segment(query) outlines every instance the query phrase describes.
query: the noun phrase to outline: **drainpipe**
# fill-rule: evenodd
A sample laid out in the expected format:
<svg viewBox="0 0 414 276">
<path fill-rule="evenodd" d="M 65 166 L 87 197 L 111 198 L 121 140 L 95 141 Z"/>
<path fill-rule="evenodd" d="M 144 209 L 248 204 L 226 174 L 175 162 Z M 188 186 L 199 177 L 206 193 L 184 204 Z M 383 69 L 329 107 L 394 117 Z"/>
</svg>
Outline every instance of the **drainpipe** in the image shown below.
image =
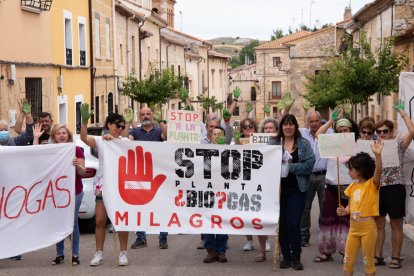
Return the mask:
<svg viewBox="0 0 414 276">
<path fill-rule="evenodd" d="M 167 27 L 169 25 L 166 25 L 160 28 L 159 29 L 159 60 L 160 58 L 159 63 L 159 69 L 161 73 L 162 67 L 162 58 L 161 43 L 161 29 L 163 29 Z"/>
<path fill-rule="evenodd" d="M 166 67 L 168 70 L 169 66 L 169 54 L 168 49 L 171 45 L 172 44 L 168 44 L 167 46 L 166 44 Z"/>
<path fill-rule="evenodd" d="M 94 63 L 93 46 L 94 48 L 93 41 L 93 37 L 92 24 L 93 20 L 92 13 L 92 0 L 88 0 L 89 14 L 89 35 L 90 45 L 89 50 L 90 70 L 90 78 L 91 84 L 90 99 L 91 103 L 90 101 L 91 110 L 94 111 L 94 88 L 95 90 L 94 84 L 94 80 L 95 72 Z M 91 121 L 92 122 L 94 122 L 94 116 L 96 115 L 93 115 Z"/>
<path fill-rule="evenodd" d="M 185 46 L 184 47 L 183 55 L 184 61 L 184 74 L 187 78 L 186 62 L 186 59 L 185 54 L 187 49 L 187 45 Z"/>
<path fill-rule="evenodd" d="M 119 103 L 119 95 L 118 85 L 119 79 L 117 67 L 118 67 L 117 60 L 117 39 L 116 24 L 115 4 L 115 0 L 112 1 L 113 5 L 112 13 L 113 18 L 112 23 L 113 21 L 113 29 L 112 27 L 113 35 L 113 46 L 114 52 L 113 50 L 114 64 L 114 71 L 115 89 L 115 112 L 118 113 Z"/>
<path fill-rule="evenodd" d="M 139 58 L 139 80 L 142 80 L 142 59 L 141 44 L 141 40 L 144 38 L 141 38 L 141 29 L 145 22 L 143 21 L 138 27 L 138 38 Z"/>
<path fill-rule="evenodd" d="M 210 87 L 209 78 L 210 74 L 209 63 L 209 54 L 208 56 L 210 49 L 211 51 L 212 47 L 211 45 L 209 50 L 207 50 L 207 82 L 208 84 L 207 89 L 208 87 L 207 92 L 207 96 L 209 99 L 210 91 Z M 208 114 L 210 111 L 211 110 L 208 110 Z"/>
<path fill-rule="evenodd" d="M 127 18 L 126 27 L 126 41 L 127 59 L 127 75 L 128 77 L 131 73 L 131 65 L 130 56 L 131 58 L 129 43 L 129 28 L 130 20 L 132 20 L 135 18 L 135 14 L 133 14 L 133 15 Z M 134 110 L 134 102 L 132 98 L 130 99 L 132 103 L 130 103 L 133 110 Z"/>
<path fill-rule="evenodd" d="M 197 73 L 198 89 L 198 97 L 200 94 L 200 70 L 199 71 L 200 67 L 199 69 L 200 65 L 199 65 L 202 61 L 203 59 L 200 55 L 199 60 L 198 62 L 197 60 Z M 202 90 L 201 92 L 203 92 Z"/>
</svg>

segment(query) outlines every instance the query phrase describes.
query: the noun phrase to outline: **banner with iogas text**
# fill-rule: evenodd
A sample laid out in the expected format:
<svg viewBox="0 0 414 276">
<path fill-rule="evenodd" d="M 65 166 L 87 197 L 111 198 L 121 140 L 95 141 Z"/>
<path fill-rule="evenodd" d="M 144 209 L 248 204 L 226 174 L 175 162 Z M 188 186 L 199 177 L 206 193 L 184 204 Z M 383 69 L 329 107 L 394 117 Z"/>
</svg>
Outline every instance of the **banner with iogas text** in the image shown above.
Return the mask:
<svg viewBox="0 0 414 276">
<path fill-rule="evenodd" d="M 280 146 L 262 145 L 258 146 L 222 145 L 207 145 L 130 141 L 105 141 L 104 146 L 104 181 L 103 196 L 107 213 L 117 231 L 146 231 L 153 234 L 162 232 L 192 234 L 205 233 L 252 235 L 274 235 L 279 217 L 279 202 L 280 174 L 282 150 Z"/>
<path fill-rule="evenodd" d="M 74 220 L 75 188 L 75 169 L 72 163 L 75 156 L 75 144 L 55 144 L 53 145 L 31 146 L 18 147 L 14 146 L 0 146 L 0 259 L 11 257 L 50 246 L 62 240 L 72 233 Z"/>
</svg>

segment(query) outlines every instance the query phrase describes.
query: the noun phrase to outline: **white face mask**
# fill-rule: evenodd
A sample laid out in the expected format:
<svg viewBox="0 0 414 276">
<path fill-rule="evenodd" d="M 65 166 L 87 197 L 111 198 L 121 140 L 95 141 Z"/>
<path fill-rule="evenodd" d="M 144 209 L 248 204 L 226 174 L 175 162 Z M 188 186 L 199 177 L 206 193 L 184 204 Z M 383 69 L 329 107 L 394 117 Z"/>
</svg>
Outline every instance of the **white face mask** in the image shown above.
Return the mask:
<svg viewBox="0 0 414 276">
<path fill-rule="evenodd" d="M 0 142 L 6 142 L 8 141 L 10 137 L 9 135 L 9 131 L 7 130 L 3 130 L 1 131 L 0 132 Z"/>
</svg>

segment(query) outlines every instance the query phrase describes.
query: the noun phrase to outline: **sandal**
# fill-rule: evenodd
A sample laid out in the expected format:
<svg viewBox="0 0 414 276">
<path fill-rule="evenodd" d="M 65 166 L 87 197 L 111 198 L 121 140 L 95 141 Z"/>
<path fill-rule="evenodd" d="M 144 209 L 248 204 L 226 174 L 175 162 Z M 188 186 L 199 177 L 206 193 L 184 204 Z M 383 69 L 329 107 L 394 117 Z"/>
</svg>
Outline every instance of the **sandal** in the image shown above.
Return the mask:
<svg viewBox="0 0 414 276">
<path fill-rule="evenodd" d="M 391 257 L 391 260 L 389 264 L 389 268 L 394 269 L 400 269 L 401 267 L 401 259 L 397 257 Z M 395 261 L 397 262 L 394 262 Z"/>
<path fill-rule="evenodd" d="M 321 254 L 314 258 L 314 262 L 317 263 L 321 263 L 326 262 L 333 261 L 333 257 L 331 255 Z"/>
<path fill-rule="evenodd" d="M 256 256 L 255 261 L 256 262 L 264 262 L 266 259 L 266 255 L 263 253 L 261 252 Z"/>
<path fill-rule="evenodd" d="M 387 264 L 384 262 L 384 257 L 380 257 L 374 256 L 375 260 L 375 266 L 383 266 Z"/>
</svg>

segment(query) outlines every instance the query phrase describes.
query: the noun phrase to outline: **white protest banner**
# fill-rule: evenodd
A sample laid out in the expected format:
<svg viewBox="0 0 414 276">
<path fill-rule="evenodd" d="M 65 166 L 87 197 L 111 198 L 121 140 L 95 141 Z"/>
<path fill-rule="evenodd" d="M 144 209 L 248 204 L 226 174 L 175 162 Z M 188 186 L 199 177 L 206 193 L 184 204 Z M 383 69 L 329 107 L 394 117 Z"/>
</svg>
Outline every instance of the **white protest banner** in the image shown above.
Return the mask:
<svg viewBox="0 0 414 276">
<path fill-rule="evenodd" d="M 354 133 L 334 133 L 330 134 L 318 134 L 318 145 L 320 153 L 320 158 L 330 158 L 335 157 L 350 156 L 355 155 L 356 151 L 355 137 Z"/>
<path fill-rule="evenodd" d="M 62 240 L 72 233 L 74 220 L 75 190 L 75 169 L 72 163 L 75 156 L 75 144 L 55 144 L 53 145 L 31 146 L 16 147 L 10 146 L 0 147 L 0 259 L 11 257 L 50 246 Z"/>
<path fill-rule="evenodd" d="M 396 167 L 400 166 L 398 154 L 398 147 L 397 140 L 393 139 L 391 140 L 384 140 L 384 145 L 381 153 L 382 159 L 382 163 L 384 168 L 392 167 Z M 375 155 L 373 153 L 371 149 L 371 145 L 375 142 L 372 140 L 358 140 L 357 143 L 357 152 L 363 152 L 368 153 L 371 157 L 375 159 Z"/>
<path fill-rule="evenodd" d="M 406 210 L 407 210 L 405 219 L 409 223 L 414 224 L 414 144 L 412 141 L 405 153 L 403 170 L 406 187 L 407 191 Z M 399 91 L 399 99 L 403 100 L 405 105 L 405 110 L 412 121 L 414 117 L 414 73 L 410 72 L 403 72 L 400 74 Z M 397 137 L 403 137 L 408 131 L 408 130 L 403 120 L 399 114 L 397 117 L 398 129 Z"/>
<path fill-rule="evenodd" d="M 205 233 L 267 235 L 274 235 L 279 216 L 280 169 L 282 150 L 280 146 L 258 145 L 241 147 L 237 145 L 203 145 L 130 141 L 104 141 L 104 167 L 105 173 L 103 195 L 107 213 L 117 231 L 133 231 L 140 230 L 155 234 L 161 232 L 192 234 Z"/>
<path fill-rule="evenodd" d="M 252 133 L 251 137 L 250 135 L 250 139 L 249 143 L 252 144 L 267 144 L 270 138 L 277 136 L 276 135 L 276 133 Z"/>
<path fill-rule="evenodd" d="M 167 110 L 168 132 L 168 137 L 167 135 L 168 142 L 187 143 L 200 144 L 201 138 L 201 128 L 200 113 L 196 111 L 172 110 Z"/>
</svg>

